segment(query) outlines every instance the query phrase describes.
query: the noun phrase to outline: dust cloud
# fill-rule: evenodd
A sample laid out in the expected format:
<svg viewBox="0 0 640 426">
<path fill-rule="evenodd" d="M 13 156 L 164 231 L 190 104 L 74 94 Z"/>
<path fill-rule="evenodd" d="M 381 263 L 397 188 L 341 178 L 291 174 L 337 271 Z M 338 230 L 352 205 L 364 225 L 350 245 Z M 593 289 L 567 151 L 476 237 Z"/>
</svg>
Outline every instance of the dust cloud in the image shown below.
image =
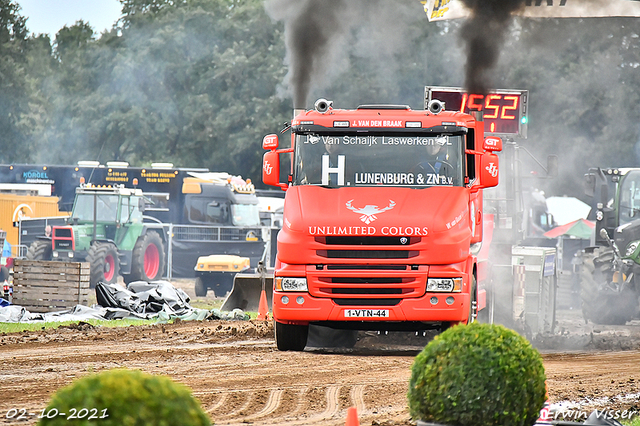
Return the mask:
<svg viewBox="0 0 640 426">
<path fill-rule="evenodd" d="M 407 40 L 411 39 L 409 32 L 409 25 L 417 20 L 427 20 L 421 13 L 422 8 L 419 2 L 407 1 L 368 0 L 266 0 L 265 7 L 268 15 L 273 19 L 284 23 L 285 42 L 287 49 L 285 63 L 288 67 L 283 96 L 291 96 L 293 100 L 293 107 L 297 109 L 306 107 L 310 94 L 315 90 L 320 90 L 329 85 L 332 79 L 341 73 L 351 69 L 351 57 L 369 57 L 378 65 L 381 79 L 388 79 L 394 68 L 401 65 L 393 57 L 403 52 L 407 54 Z"/>
<path fill-rule="evenodd" d="M 465 43 L 467 58 L 465 77 L 465 87 L 469 93 L 486 94 L 491 84 L 490 73 L 497 64 L 502 46 L 505 32 L 509 30 L 509 25 L 512 19 L 512 13 L 519 11 L 525 7 L 525 0 L 462 0 L 472 13 L 461 29 L 461 36 Z"/>
</svg>

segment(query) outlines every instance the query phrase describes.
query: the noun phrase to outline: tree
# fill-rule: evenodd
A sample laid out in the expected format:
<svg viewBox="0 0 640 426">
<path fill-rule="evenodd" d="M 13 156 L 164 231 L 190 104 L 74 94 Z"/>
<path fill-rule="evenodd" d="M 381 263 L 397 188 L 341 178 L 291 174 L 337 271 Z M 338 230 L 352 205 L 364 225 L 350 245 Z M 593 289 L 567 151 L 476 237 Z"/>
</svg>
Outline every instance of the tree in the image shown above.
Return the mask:
<svg viewBox="0 0 640 426">
<path fill-rule="evenodd" d="M 582 177 L 589 167 L 637 166 L 640 159 L 636 153 L 636 144 L 638 140 L 638 89 L 640 78 L 637 72 L 639 48 L 637 18 L 592 18 L 588 19 L 571 19 L 519 20 L 513 29 L 511 41 L 503 53 L 501 65 L 495 74 L 502 76 L 500 83 L 504 88 L 522 88 L 530 90 L 529 139 L 521 142 L 540 157 L 550 153 L 559 155 L 561 166 L 558 179 L 548 182 L 545 189 L 548 195 L 561 195 L 566 194 L 582 197 Z"/>
<path fill-rule="evenodd" d="M 284 73 L 281 61 L 284 53 L 280 29 L 265 14 L 260 0 L 244 1 L 235 0 L 193 1 L 181 2 L 159 1 L 124 1 L 122 26 L 94 40 L 87 24 L 80 22 L 57 33 L 55 51 L 59 64 L 57 86 L 49 91 L 51 123 L 43 132 L 43 140 L 60 148 L 55 155 L 55 160 L 66 164 L 80 159 L 123 160 L 141 166 L 156 161 L 169 161 L 184 167 L 202 167 L 255 177 L 260 173 L 261 137 L 290 113 L 284 102 L 275 96 L 276 88 Z"/>
<path fill-rule="evenodd" d="M 26 19 L 19 14 L 20 8 L 18 4 L 9 0 L 0 0 L 0 132 L 3 136 L 0 140 L 0 160 L 10 162 L 22 157 L 28 153 L 25 143 L 25 129 L 21 128 L 20 116 L 28 110 L 28 97 L 26 93 L 26 57 L 25 53 L 28 47 L 27 40 L 27 30 L 25 24 Z"/>
<path fill-rule="evenodd" d="M 205 167 L 259 179 L 262 153 L 259 141 L 291 118 L 293 104 L 286 80 L 284 23 L 268 17 L 262 0 L 121 0 L 123 15 L 112 30 L 97 37 L 88 23 L 80 21 L 59 31 L 52 45 L 46 36 L 28 37 L 17 5 L 7 0 L 0 0 L 0 129 L 3 133 L 1 161 L 40 162 L 68 164 L 81 160 L 125 160 L 139 167 L 157 161 L 167 161 L 183 167 Z M 498 66 L 493 72 L 495 88 L 530 90 L 529 139 L 520 141 L 541 160 L 548 154 L 560 154 L 561 165 L 576 164 L 575 170 L 560 169 L 561 178 L 548 182 L 547 193 L 581 196 L 578 182 L 588 167 L 603 165 L 636 166 L 640 160 L 638 117 L 640 37 L 635 18 L 549 19 L 519 19 L 509 28 Z M 320 96 L 334 101 L 335 107 L 352 108 L 360 104 L 381 103 L 406 104 L 417 110 L 423 108 L 424 85 L 462 86 L 465 60 L 459 35 L 463 20 L 429 23 L 416 0 L 355 0 L 335 3 L 345 15 L 335 51 L 321 63 L 320 78 L 311 84 L 307 108 Z"/>
</svg>

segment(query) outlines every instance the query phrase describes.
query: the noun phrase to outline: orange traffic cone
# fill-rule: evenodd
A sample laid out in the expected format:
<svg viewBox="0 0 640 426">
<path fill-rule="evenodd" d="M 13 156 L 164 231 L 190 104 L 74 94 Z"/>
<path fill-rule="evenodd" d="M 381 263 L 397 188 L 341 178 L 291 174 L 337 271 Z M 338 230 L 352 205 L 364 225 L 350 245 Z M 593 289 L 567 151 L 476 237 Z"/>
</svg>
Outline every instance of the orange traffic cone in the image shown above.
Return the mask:
<svg viewBox="0 0 640 426">
<path fill-rule="evenodd" d="M 359 426 L 359 422 L 357 412 L 357 408 L 355 407 L 350 407 L 347 412 L 347 416 L 345 426 Z"/>
<path fill-rule="evenodd" d="M 269 312 L 267 299 L 266 294 L 266 292 L 263 288 L 261 291 L 258 311 L 257 320 L 265 321 L 268 320 L 268 312 Z"/>
</svg>

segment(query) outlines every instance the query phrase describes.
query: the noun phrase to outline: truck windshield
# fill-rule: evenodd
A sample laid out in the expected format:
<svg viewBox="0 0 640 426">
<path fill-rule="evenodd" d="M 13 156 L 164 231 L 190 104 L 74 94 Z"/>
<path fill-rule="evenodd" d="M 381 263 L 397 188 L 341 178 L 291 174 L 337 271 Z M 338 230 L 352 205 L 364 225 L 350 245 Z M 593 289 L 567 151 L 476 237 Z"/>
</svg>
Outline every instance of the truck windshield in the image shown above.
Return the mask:
<svg viewBox="0 0 640 426">
<path fill-rule="evenodd" d="M 260 226 L 261 222 L 260 221 L 259 206 L 250 204 L 231 204 L 232 217 L 232 221 L 234 225 L 239 226 Z"/>
<path fill-rule="evenodd" d="M 96 221 L 112 222 L 116 223 L 118 210 L 118 195 L 96 194 L 78 194 L 76 198 L 72 215 L 72 218 L 76 218 L 80 221 L 93 221 L 94 217 L 94 196 L 96 199 L 97 212 Z"/>
<path fill-rule="evenodd" d="M 387 134 L 348 135 L 311 133 L 295 135 L 295 160 L 293 185 L 319 185 L 332 187 L 353 186 L 399 186 L 417 188 L 436 186 L 461 186 L 463 182 L 463 159 L 464 135 L 431 134 Z"/>
</svg>

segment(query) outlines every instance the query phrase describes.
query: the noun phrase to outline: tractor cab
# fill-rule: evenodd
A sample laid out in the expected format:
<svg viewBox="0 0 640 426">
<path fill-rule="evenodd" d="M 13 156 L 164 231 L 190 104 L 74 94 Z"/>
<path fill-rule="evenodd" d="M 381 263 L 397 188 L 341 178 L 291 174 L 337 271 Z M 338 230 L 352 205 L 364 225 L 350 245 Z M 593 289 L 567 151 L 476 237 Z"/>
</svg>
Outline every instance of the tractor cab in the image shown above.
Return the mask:
<svg viewBox="0 0 640 426">
<path fill-rule="evenodd" d="M 167 243 L 166 233 L 161 223 L 144 223 L 144 215 L 145 197 L 140 189 L 125 188 L 124 186 L 97 186 L 84 184 L 76 189 L 76 196 L 71 214 L 65 226 L 54 226 L 52 230 L 51 241 L 37 241 L 30 247 L 27 257 L 34 260 L 43 259 L 89 262 L 91 266 L 91 286 L 93 287 L 99 282 L 114 283 L 121 274 L 126 283 L 139 280 L 148 281 L 160 279 L 164 272 L 165 250 Z"/>
</svg>

